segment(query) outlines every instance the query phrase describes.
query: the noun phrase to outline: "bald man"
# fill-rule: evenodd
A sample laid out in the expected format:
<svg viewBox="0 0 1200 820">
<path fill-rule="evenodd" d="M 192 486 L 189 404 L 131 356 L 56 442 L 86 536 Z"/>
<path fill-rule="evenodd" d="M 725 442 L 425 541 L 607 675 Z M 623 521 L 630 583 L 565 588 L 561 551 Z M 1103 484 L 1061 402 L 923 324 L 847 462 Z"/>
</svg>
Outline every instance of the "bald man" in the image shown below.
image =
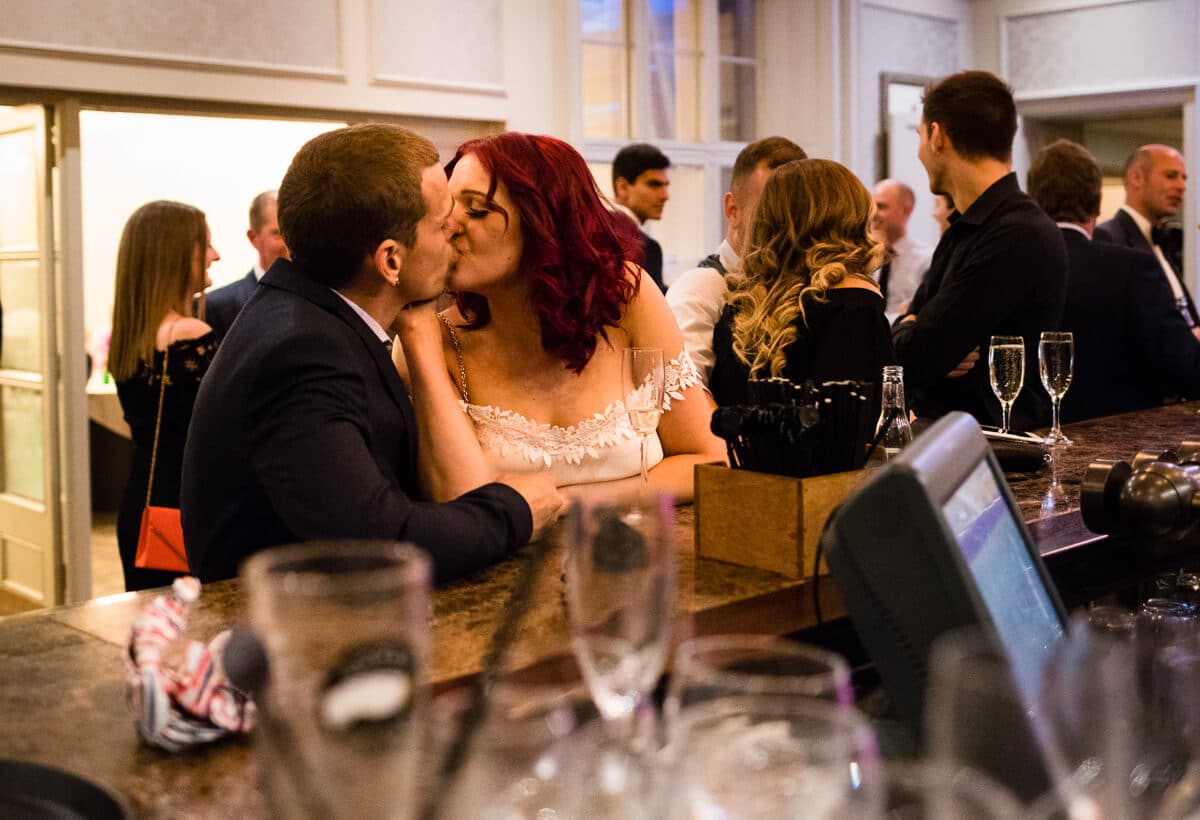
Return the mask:
<svg viewBox="0 0 1200 820">
<path fill-rule="evenodd" d="M 900 180 L 884 179 L 875 185 L 872 193 L 875 205 L 870 227 L 873 237 L 887 247 L 888 253 L 885 263 L 877 273 L 876 277 L 886 301 L 885 312 L 891 320 L 905 311 L 930 264 L 933 249 L 918 243 L 907 234 L 907 228 L 915 203 L 914 193 L 910 186 Z"/>
<path fill-rule="evenodd" d="M 1159 143 L 1140 146 L 1127 160 L 1124 174 L 1125 202 L 1113 218 L 1097 225 L 1093 238 L 1136 249 L 1154 255 L 1179 309 L 1196 337 L 1200 339 L 1200 315 L 1182 279 L 1181 263 L 1169 241 L 1165 239 L 1162 231 L 1167 220 L 1179 213 L 1186 190 L 1187 172 L 1183 157 L 1176 149 Z"/>
</svg>

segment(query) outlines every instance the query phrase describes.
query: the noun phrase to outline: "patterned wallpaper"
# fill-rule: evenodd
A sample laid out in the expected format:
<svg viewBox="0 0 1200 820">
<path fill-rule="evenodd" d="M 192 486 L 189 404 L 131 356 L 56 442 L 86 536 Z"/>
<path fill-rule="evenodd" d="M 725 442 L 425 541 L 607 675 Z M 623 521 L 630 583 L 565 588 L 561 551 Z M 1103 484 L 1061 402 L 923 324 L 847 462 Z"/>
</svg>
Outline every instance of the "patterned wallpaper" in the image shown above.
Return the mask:
<svg viewBox="0 0 1200 820">
<path fill-rule="evenodd" d="M 1193 0 L 1142 0 L 1133 2 L 1011 17 L 1004 22 L 1005 46 L 1003 56 L 1007 78 L 1017 91 L 1027 91 L 1100 86 L 1200 74 L 1197 40 L 1200 29 L 1200 4 Z M 1138 31 L 1138 36 L 1128 37 L 1130 31 Z"/>
<path fill-rule="evenodd" d="M 372 3 L 374 42 L 373 73 L 376 79 L 416 81 L 425 80 L 441 83 L 460 83 L 502 86 L 501 0 L 477 0 L 450 2 L 435 3 L 421 3 L 419 14 L 414 14 L 409 4 L 390 2 Z"/>
<path fill-rule="evenodd" d="M 277 69 L 340 71 L 338 0 L 204 0 L 188 3 L 153 3 L 141 0 L 4 0 L 0 44 L 112 53 L 125 57 L 172 61 L 270 65 Z"/>
</svg>

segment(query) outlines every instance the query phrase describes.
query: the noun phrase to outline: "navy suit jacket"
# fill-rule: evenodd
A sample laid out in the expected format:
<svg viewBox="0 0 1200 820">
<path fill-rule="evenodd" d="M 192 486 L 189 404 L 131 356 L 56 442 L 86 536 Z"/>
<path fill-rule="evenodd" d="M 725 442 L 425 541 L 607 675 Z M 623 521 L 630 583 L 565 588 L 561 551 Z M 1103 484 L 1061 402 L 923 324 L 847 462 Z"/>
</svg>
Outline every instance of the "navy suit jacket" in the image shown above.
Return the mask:
<svg viewBox="0 0 1200 820">
<path fill-rule="evenodd" d="M 1074 379 L 1061 405 L 1062 421 L 1073 421 L 1158 406 L 1166 395 L 1200 396 L 1200 347 L 1177 308 L 1155 257 L 1103 242 L 1092 242 L 1076 231 L 1063 228 L 1069 271 L 1062 328 L 1074 334 L 1075 350 Z"/>
<path fill-rule="evenodd" d="M 1096 225 L 1093 235 L 1093 240 L 1102 241 L 1133 249 L 1153 255 L 1153 249 L 1133 219 L 1123 210 L 1119 210 L 1112 218 Z M 1193 325 L 1200 326 L 1200 316 L 1182 275 L 1182 271 L 1177 271 L 1179 281 L 1183 292 L 1186 308 L 1190 315 Z M 1156 269 L 1163 275 L 1161 268 L 1155 258 Z"/>
<path fill-rule="evenodd" d="M 336 293 L 309 277 L 299 266 L 282 258 L 268 271 L 214 359 L 200 386 L 185 449 L 181 499 L 184 534 L 191 572 L 205 582 L 234 576 L 241 561 L 262 548 L 298 541 L 344 538 L 404 539 L 430 552 L 439 582 L 471 573 L 502 559 L 532 536 L 532 520 L 528 505 L 513 488 L 490 483 L 447 503 L 417 502 L 415 413 L 386 348 L 367 325 Z"/>
<path fill-rule="evenodd" d="M 256 290 L 258 282 L 252 269 L 247 275 L 236 281 L 216 289 L 206 295 L 205 321 L 213 328 L 218 340 L 224 339 L 238 314 Z"/>
</svg>

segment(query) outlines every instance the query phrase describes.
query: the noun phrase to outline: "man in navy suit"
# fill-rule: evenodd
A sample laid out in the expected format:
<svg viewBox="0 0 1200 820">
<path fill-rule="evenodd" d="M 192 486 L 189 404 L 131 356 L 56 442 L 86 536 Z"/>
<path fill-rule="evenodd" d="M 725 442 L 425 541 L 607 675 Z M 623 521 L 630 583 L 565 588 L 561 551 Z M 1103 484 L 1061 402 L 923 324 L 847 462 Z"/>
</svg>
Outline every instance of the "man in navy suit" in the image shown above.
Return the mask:
<svg viewBox="0 0 1200 820">
<path fill-rule="evenodd" d="M 251 270 L 239 280 L 214 290 L 206 295 L 205 319 L 220 340 L 224 338 L 237 315 L 253 293 L 265 273 L 278 258 L 289 258 L 289 252 L 280 232 L 277 219 L 277 191 L 272 190 L 260 193 L 253 200 L 250 207 L 247 237 L 257 253 L 257 259 Z"/>
<path fill-rule="evenodd" d="M 1083 146 L 1068 140 L 1059 140 L 1041 149 L 1027 175 L 1028 192 L 1061 228 L 1068 256 L 1068 282 L 1062 329 L 1073 332 L 1075 345 L 1074 378 L 1060 408 L 1065 422 L 1158 406 L 1166 395 L 1200 396 L 1200 341 L 1194 338 L 1176 306 L 1155 260 L 1150 254 L 1091 239 L 1100 206 L 1102 174 L 1098 164 Z"/>
<path fill-rule="evenodd" d="M 1165 145 L 1150 144 L 1139 147 L 1127 160 L 1124 177 L 1126 200 L 1114 217 L 1096 226 L 1094 238 L 1141 251 L 1153 255 L 1178 308 L 1196 336 L 1200 340 L 1200 315 L 1183 279 L 1181 236 L 1166 228 L 1165 222 L 1179 213 L 1186 190 L 1187 173 L 1183 158 L 1175 149 Z"/>
<path fill-rule="evenodd" d="M 440 324 L 432 305 L 446 283 L 453 202 L 435 148 L 426 138 L 395 125 L 365 124 L 326 133 L 308 142 L 295 156 L 279 190 L 279 223 L 294 260 L 279 259 L 263 278 L 211 364 L 197 396 L 185 451 L 181 498 L 182 520 L 190 568 L 203 582 L 232 577 L 246 556 L 275 545 L 306 540 L 353 538 L 410 540 L 430 553 L 439 582 L 472 573 L 507 556 L 555 519 L 562 503 L 549 472 L 509 476 L 493 481 L 471 422 L 461 409 L 442 355 Z M 391 360 L 391 328 L 396 330 L 405 348 L 412 399 Z"/>
</svg>

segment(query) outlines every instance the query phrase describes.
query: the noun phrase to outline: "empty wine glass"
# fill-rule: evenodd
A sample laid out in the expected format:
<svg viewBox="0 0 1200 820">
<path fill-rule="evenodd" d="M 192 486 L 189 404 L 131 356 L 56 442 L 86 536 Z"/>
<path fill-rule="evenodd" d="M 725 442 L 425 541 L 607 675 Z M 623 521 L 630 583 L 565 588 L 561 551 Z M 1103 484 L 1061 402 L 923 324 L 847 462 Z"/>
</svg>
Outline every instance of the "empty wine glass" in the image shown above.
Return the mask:
<svg viewBox="0 0 1200 820">
<path fill-rule="evenodd" d="M 1071 385 L 1073 372 L 1073 334 L 1069 332 L 1053 332 L 1048 331 L 1040 333 L 1039 348 L 1039 371 L 1042 384 L 1052 400 L 1052 426 L 1047 438 L 1049 444 L 1059 446 L 1071 446 L 1071 440 L 1063 434 L 1060 425 L 1060 407 L 1061 401 Z"/>
<path fill-rule="evenodd" d="M 877 817 L 881 793 L 878 756 L 873 730 L 856 709 L 809 697 L 777 698 L 753 696 L 737 696 L 704 701 L 682 709 L 671 740 L 680 752 L 669 757 L 669 772 L 663 792 L 666 805 L 662 815 L 676 820 L 695 818 L 737 818 L 747 820 L 788 817 L 818 818 Z"/>
<path fill-rule="evenodd" d="M 568 552 L 566 580 L 573 649 L 597 708 L 615 736 L 626 740 L 632 748 L 649 733 L 639 733 L 639 720 L 652 724 L 653 712 L 648 700 L 665 665 L 674 605 L 673 499 L 669 494 L 653 493 L 643 500 L 575 499 L 568 513 L 565 540 Z"/>
<path fill-rule="evenodd" d="M 643 488 L 648 480 L 647 451 L 647 440 L 656 430 L 663 411 L 665 380 L 663 350 L 656 348 L 633 347 L 623 351 L 622 374 L 622 390 L 625 407 L 631 426 L 640 439 L 641 469 L 641 479 Z"/>
<path fill-rule="evenodd" d="M 1025 367 L 1025 357 L 1024 340 L 1021 336 L 992 336 L 988 355 L 990 381 L 992 389 L 1000 402 L 1002 410 L 1001 433 L 1009 433 L 1011 408 L 1023 386 Z"/>
<path fill-rule="evenodd" d="M 669 731 L 682 710 L 701 702 L 727 696 L 750 695 L 765 698 L 811 697 L 851 706 L 854 698 L 849 666 L 841 656 L 822 648 L 768 635 L 714 635 L 691 639 L 680 644 L 675 653 L 670 678 L 670 685 L 664 708 Z"/>
</svg>

